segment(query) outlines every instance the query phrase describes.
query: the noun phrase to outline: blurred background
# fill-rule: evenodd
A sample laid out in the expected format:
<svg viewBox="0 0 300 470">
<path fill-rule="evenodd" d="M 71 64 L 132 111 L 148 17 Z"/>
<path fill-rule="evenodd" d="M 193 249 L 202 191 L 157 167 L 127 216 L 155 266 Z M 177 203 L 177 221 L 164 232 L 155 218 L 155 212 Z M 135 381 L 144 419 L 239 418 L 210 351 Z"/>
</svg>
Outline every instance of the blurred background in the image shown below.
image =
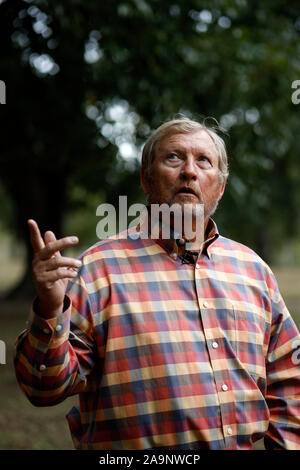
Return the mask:
<svg viewBox="0 0 300 470">
<path fill-rule="evenodd" d="M 6 364 L 0 364 L 0 449 L 73 449 L 64 415 L 73 405 L 74 397 L 53 408 L 33 408 L 18 388 L 13 369 L 14 340 L 24 327 L 34 292 L 30 271 L 32 257 L 26 221 L 29 217 L 37 220 L 42 232 L 51 229 L 59 236 L 77 234 L 81 243 L 71 254 L 75 255 L 96 242 L 97 206 L 105 201 L 118 207 L 118 195 L 128 195 L 128 203 L 145 202 L 139 186 L 139 167 L 142 146 L 153 128 L 179 113 L 197 119 L 209 116 L 215 118 L 223 128 L 229 156 L 230 174 L 225 195 L 214 217 L 222 234 L 250 246 L 271 265 L 277 277 L 281 291 L 296 323 L 300 326 L 300 220 L 298 208 L 300 200 L 299 122 L 300 108 L 293 96 L 293 81 L 300 79 L 300 9 L 298 1 L 193 0 L 114 0 L 99 2 L 95 0 L 0 0 L 0 79 L 6 83 L 6 103 L 0 109 L 0 338 L 6 345 Z"/>
</svg>

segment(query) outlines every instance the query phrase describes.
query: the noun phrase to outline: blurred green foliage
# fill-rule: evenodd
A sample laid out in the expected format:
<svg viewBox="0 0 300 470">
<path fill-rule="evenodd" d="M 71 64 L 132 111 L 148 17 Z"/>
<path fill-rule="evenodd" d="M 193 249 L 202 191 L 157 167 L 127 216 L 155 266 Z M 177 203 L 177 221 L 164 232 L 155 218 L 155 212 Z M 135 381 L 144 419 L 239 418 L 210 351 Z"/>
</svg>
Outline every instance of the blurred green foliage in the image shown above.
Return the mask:
<svg viewBox="0 0 300 470">
<path fill-rule="evenodd" d="M 89 0 L 14 0 L 1 0 L 0 5 L 1 56 L 0 79 L 6 82 L 7 104 L 1 107 L 0 118 L 1 131 L 0 178 L 10 202 L 10 214 L 1 207 L 0 216 L 8 222 L 18 238 L 27 241 L 29 267 L 31 258 L 26 223 L 26 218 L 36 218 L 43 230 L 52 229 L 59 236 L 67 229 L 77 228 L 89 242 L 95 236 L 96 206 L 105 201 L 117 205 L 119 195 L 127 194 L 129 203 L 144 200 L 139 185 L 138 156 L 142 145 L 152 129 L 178 112 L 196 118 L 211 116 L 217 119 L 227 131 L 225 138 L 228 148 L 231 174 L 226 192 L 215 218 L 224 235 L 249 245 L 268 261 L 274 260 L 286 242 L 297 239 L 299 235 L 300 168 L 298 156 L 299 138 L 299 107 L 291 102 L 292 82 L 300 78 L 300 8 L 296 0 L 266 2 L 239 0 L 113 0 L 105 3 Z"/>
</svg>

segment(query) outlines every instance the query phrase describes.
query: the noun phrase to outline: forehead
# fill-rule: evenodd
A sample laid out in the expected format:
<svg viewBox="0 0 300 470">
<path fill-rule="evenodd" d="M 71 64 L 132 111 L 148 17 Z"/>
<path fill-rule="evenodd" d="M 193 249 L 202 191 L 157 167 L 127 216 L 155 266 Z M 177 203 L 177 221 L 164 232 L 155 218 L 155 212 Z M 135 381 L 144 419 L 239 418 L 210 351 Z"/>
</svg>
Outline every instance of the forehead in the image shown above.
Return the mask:
<svg viewBox="0 0 300 470">
<path fill-rule="evenodd" d="M 179 150 L 183 152 L 190 152 L 198 154 L 200 153 L 204 153 L 208 154 L 213 157 L 218 157 L 217 149 L 213 140 L 206 130 L 202 129 L 194 132 L 188 133 L 171 133 L 163 137 L 157 142 L 156 149 L 156 154 L 164 153 L 167 151 L 172 151 Z"/>
</svg>

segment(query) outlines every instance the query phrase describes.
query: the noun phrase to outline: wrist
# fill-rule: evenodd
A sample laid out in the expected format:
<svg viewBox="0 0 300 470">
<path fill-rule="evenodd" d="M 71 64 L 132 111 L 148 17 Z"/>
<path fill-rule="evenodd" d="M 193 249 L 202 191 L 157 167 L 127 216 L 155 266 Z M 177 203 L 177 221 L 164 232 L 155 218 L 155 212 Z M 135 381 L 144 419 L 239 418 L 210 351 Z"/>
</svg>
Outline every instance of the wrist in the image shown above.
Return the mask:
<svg viewBox="0 0 300 470">
<path fill-rule="evenodd" d="M 62 314 L 69 306 L 70 302 L 69 298 L 65 296 L 64 300 L 61 304 L 56 306 L 52 305 L 47 302 L 44 301 L 38 297 L 35 299 L 33 307 L 36 314 L 43 318 L 47 320 L 48 319 L 56 317 Z"/>
</svg>

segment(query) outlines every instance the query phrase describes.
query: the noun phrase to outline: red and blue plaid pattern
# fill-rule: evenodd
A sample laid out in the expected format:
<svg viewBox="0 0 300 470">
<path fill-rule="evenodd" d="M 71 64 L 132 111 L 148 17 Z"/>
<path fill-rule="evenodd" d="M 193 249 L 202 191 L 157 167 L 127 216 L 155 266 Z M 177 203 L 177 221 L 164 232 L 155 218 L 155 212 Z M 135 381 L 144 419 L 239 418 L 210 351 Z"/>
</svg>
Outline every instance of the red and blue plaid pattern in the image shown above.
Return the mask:
<svg viewBox="0 0 300 470">
<path fill-rule="evenodd" d="M 174 241 L 156 241 L 149 239 L 109 239 L 97 244 L 81 256 L 83 265 L 77 278 L 68 285 L 65 313 L 56 318 L 44 320 L 32 311 L 28 328 L 18 337 L 15 363 L 17 378 L 23 390 L 33 404 L 45 406 L 60 402 L 68 396 L 79 393 L 79 407 L 73 408 L 67 417 L 75 446 L 79 449 L 251 449 L 253 442 L 264 436 L 267 448 L 300 449 L 300 380 L 299 367 L 292 359 L 299 333 L 281 297 L 274 276 L 268 266 L 251 250 L 240 244 L 220 236 L 211 221 L 211 233 L 195 264 L 182 263 L 179 249 Z"/>
</svg>

